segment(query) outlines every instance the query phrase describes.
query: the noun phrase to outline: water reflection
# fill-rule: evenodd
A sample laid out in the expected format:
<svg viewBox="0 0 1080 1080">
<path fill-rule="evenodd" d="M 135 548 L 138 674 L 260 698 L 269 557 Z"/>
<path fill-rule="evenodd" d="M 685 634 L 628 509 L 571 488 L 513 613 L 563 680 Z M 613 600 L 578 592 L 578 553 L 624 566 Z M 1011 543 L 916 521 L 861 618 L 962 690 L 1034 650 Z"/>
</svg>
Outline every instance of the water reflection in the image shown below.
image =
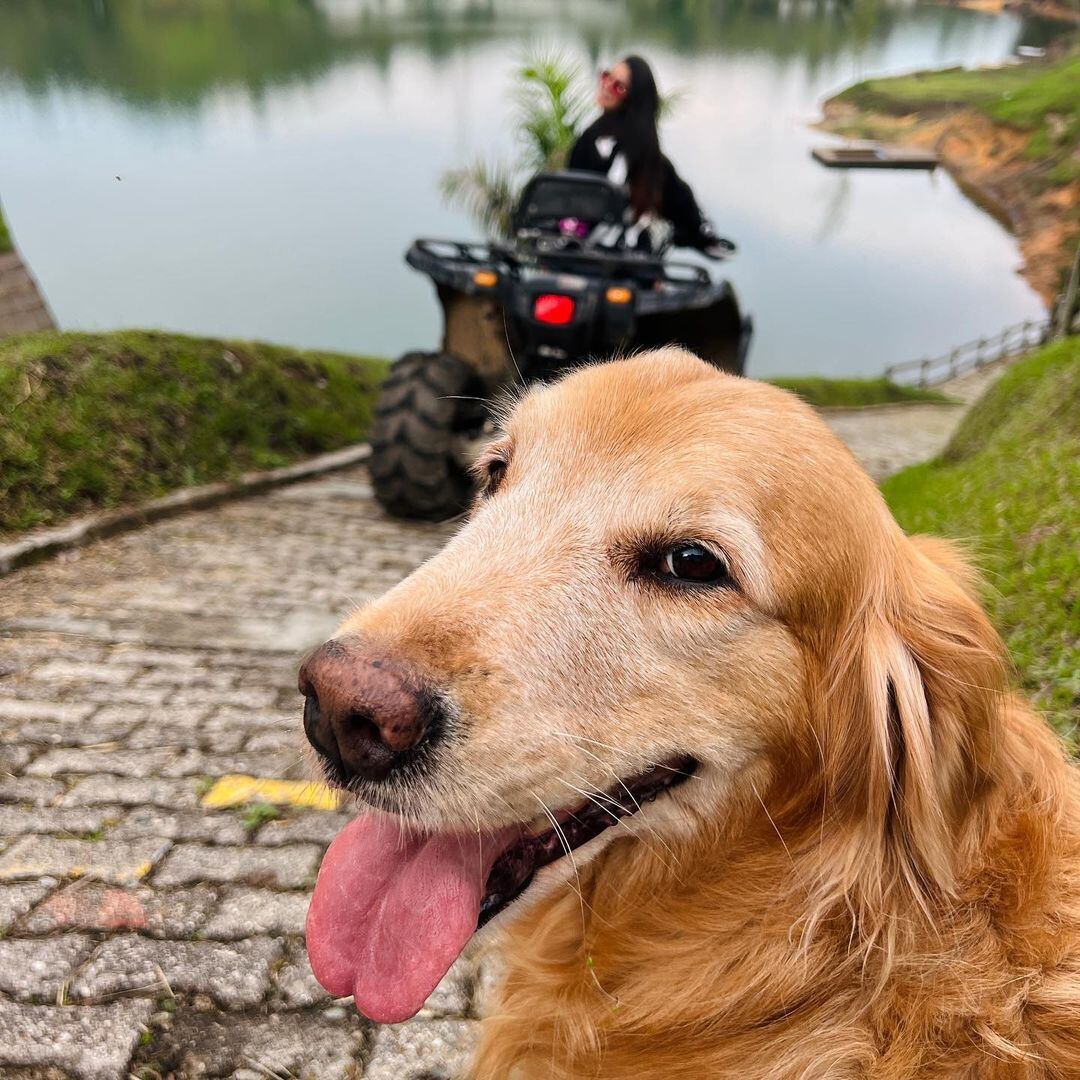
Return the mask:
<svg viewBox="0 0 1080 1080">
<path fill-rule="evenodd" d="M 1037 300 L 1013 274 L 1017 248 L 996 224 L 966 202 L 947 177 L 828 173 L 809 160 L 809 146 L 823 138 L 808 128 L 822 94 L 866 73 L 1002 58 L 1018 44 L 1045 41 L 1045 27 L 1015 18 L 886 0 L 293 0 L 0 0 L 0 190 L 17 235 L 65 326 L 157 325 L 383 353 L 435 344 L 438 320 L 428 284 L 402 267 L 401 253 L 415 234 L 472 234 L 472 224 L 440 203 L 435 184 L 440 171 L 478 153 L 507 154 L 510 74 L 530 39 L 561 44 L 592 66 L 632 46 L 653 59 L 663 86 L 685 92 L 663 134 L 668 148 L 718 222 L 743 248 L 731 272 L 760 328 L 751 361 L 755 370 L 869 371 L 1038 312 Z"/>
<path fill-rule="evenodd" d="M 825 60 L 889 41 L 900 23 L 910 24 L 915 4 L 882 0 L 593 0 L 325 0 L 245 0 L 239 3 L 203 0 L 163 3 L 123 0 L 0 0 L 0 72 L 39 95 L 57 83 L 101 88 L 134 104 L 194 105 L 218 88 L 244 86 L 256 100 L 271 87 L 318 79 L 333 65 L 347 59 L 365 59 L 386 72 L 395 50 L 418 49 L 435 62 L 482 42 L 543 38 L 568 28 L 593 58 L 601 57 L 613 43 L 633 40 L 685 54 L 763 54 L 776 60 L 801 59 L 811 77 Z M 936 8 L 920 14 L 923 22 L 934 27 L 937 49 L 971 48 L 972 13 L 956 9 Z M 1031 21 L 1022 33 L 1026 42 L 1042 42 L 1050 30 Z"/>
</svg>

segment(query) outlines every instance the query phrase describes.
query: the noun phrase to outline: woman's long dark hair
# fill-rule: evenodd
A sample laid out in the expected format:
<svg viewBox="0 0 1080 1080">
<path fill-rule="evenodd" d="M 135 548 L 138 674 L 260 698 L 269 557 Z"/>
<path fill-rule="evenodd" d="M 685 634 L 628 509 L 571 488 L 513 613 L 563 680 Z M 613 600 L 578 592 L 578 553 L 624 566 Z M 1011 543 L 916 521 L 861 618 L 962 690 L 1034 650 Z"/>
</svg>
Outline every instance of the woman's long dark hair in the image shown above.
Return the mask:
<svg viewBox="0 0 1080 1080">
<path fill-rule="evenodd" d="M 662 159 L 657 124 L 660 102 L 659 94 L 654 76 L 648 63 L 640 56 L 632 55 L 623 60 L 630 72 L 630 88 L 620 107 L 612 113 L 613 132 L 627 161 L 631 205 L 638 215 L 657 210 L 661 200 L 663 177 Z"/>
</svg>

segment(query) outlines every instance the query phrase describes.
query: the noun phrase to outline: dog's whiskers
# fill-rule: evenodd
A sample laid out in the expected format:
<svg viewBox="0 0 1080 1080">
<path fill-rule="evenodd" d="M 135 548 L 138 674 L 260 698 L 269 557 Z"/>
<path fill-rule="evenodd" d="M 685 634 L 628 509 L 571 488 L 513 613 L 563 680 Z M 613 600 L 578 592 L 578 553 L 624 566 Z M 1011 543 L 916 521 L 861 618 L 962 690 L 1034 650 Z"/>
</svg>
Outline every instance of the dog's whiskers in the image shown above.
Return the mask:
<svg viewBox="0 0 1080 1080">
<path fill-rule="evenodd" d="M 527 384 L 515 355 L 509 333 L 506 311 L 504 309 L 503 314 L 503 327 L 507 350 L 517 377 L 519 386 L 524 390 Z"/>
<path fill-rule="evenodd" d="M 616 814 L 606 805 L 593 795 L 561 778 L 556 778 L 558 782 L 568 787 L 593 803 L 611 818 L 617 824 L 623 824 L 624 820 L 622 816 Z M 607 799 L 613 805 L 619 805 L 612 800 Z"/>
<path fill-rule="evenodd" d="M 611 774 L 633 802 L 638 812 L 643 809 L 631 790 L 614 769 L 598 755 L 584 747 L 578 747 L 580 751 L 599 763 L 605 770 Z M 642 818 L 643 822 L 657 840 L 670 852 L 676 863 L 681 869 L 681 863 L 674 851 L 647 819 Z"/>
<path fill-rule="evenodd" d="M 596 796 L 561 778 L 557 778 L 559 782 L 588 799 L 613 818 L 614 822 L 619 825 L 628 833 L 644 845 L 656 859 L 669 870 L 673 869 L 670 863 L 660 855 L 658 851 L 645 841 L 645 839 L 629 827 L 624 815 L 617 815 L 599 800 L 602 799 L 613 806 L 623 809 L 618 802 L 612 799 L 599 789 L 595 788 Z M 662 844 L 662 839 L 646 822 L 645 824 Z M 640 805 L 631 793 L 631 797 L 640 812 Z M 588 784 L 584 779 L 580 782 Z"/>
<path fill-rule="evenodd" d="M 564 731 L 553 730 L 553 734 L 574 740 L 584 741 L 622 755 L 629 761 L 634 761 L 633 756 L 623 749 L 603 742 L 599 740 Z M 683 772 L 683 771 L 656 761 L 647 760 L 643 763 L 650 768 L 658 768 L 688 779 L 701 779 L 697 774 Z"/>
<path fill-rule="evenodd" d="M 585 914 L 586 903 L 583 896 L 579 871 L 571 848 L 564 833 L 555 816 L 539 796 L 534 792 L 530 792 L 534 799 L 539 803 L 552 825 L 572 865 L 577 883 L 577 888 L 574 890 L 578 896 L 581 907 L 582 933 L 583 939 L 587 933 Z"/>
</svg>

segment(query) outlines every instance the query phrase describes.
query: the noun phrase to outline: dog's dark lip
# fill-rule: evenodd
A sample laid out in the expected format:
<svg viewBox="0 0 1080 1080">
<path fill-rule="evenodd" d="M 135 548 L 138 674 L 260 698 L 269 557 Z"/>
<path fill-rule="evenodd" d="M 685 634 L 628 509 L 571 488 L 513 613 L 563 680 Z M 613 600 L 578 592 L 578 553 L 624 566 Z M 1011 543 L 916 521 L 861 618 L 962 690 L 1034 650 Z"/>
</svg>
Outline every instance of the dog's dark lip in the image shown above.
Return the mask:
<svg viewBox="0 0 1080 1080">
<path fill-rule="evenodd" d="M 555 812 L 559 825 L 537 835 L 523 833 L 522 838 L 503 853 L 494 864 L 486 882 L 477 928 L 481 928 L 523 894 L 529 887 L 538 871 L 585 844 L 625 818 L 637 813 L 644 805 L 685 782 L 696 772 L 700 762 L 688 755 L 679 755 L 623 781 L 594 800 L 586 800 L 571 810 Z"/>
</svg>

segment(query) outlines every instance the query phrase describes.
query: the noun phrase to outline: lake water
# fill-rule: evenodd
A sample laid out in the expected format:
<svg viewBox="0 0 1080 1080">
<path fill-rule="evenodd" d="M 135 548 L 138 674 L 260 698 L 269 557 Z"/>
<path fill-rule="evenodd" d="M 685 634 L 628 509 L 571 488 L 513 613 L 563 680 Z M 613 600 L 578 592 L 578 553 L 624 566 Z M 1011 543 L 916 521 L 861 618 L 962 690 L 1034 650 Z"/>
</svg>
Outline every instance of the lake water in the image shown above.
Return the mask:
<svg viewBox="0 0 1080 1080">
<path fill-rule="evenodd" d="M 1046 25 L 1020 18 L 887 0 L 801 3 L 783 0 L 262 0 L 0 0 L 0 197 L 14 234 L 64 328 L 158 327 L 386 355 L 437 344 L 440 317 L 429 282 L 404 266 L 402 255 L 415 235 L 475 237 L 471 220 L 442 201 L 437 182 L 444 169 L 473 159 L 511 154 L 512 76 L 530 42 L 560 47 L 590 72 L 632 49 L 652 60 L 663 90 L 681 95 L 662 133 L 666 149 L 739 255 L 726 269 L 757 326 L 750 362 L 752 373 L 878 374 L 886 363 L 918 357 L 1043 312 L 1038 298 L 1017 275 L 1018 245 L 993 219 L 969 202 L 945 173 L 828 171 L 809 159 L 810 147 L 831 140 L 810 128 L 823 98 L 859 78 L 926 67 L 996 61 L 1048 37 Z"/>
</svg>

